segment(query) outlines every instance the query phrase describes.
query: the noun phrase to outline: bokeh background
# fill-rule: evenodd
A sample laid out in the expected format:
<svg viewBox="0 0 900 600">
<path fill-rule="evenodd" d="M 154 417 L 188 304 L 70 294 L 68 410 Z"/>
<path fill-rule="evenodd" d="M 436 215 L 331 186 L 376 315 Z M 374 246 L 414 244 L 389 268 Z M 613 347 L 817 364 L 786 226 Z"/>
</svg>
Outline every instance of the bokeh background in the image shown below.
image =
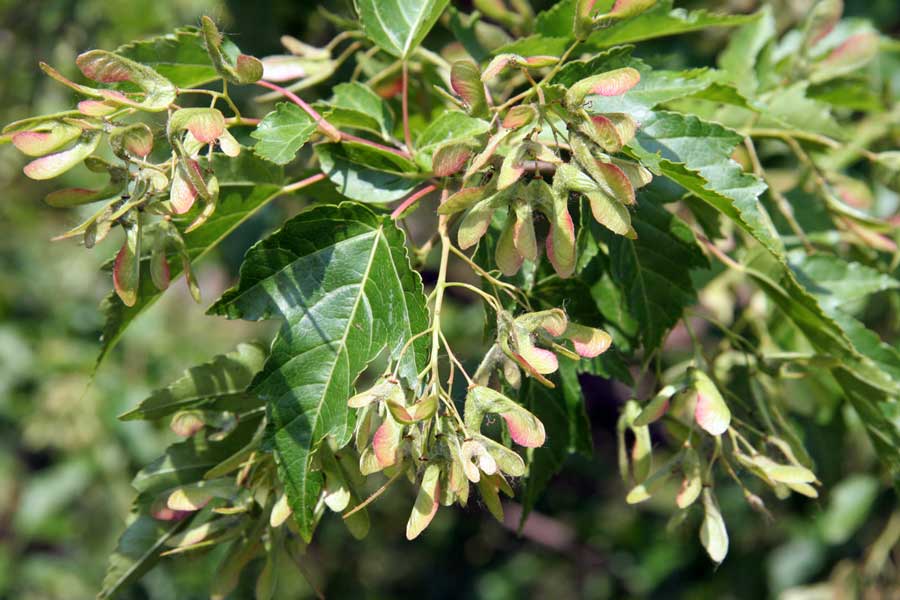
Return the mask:
<svg viewBox="0 0 900 600">
<path fill-rule="evenodd" d="M 854 587 L 845 585 L 868 577 L 871 598 L 900 598 L 897 573 L 890 552 L 900 533 L 895 494 L 876 474 L 866 442 L 849 417 L 838 410 L 824 416 L 813 411 L 806 436 L 821 466 L 826 492 L 820 500 L 771 501 L 772 521 L 750 511 L 737 488 L 719 493 L 732 540 L 732 552 L 718 570 L 708 561 L 696 537 L 696 522 L 683 527 L 668 522 L 669 508 L 662 503 L 628 508 L 615 465 L 615 418 L 627 391 L 597 377 L 582 380 L 595 438 L 594 458 L 572 457 L 521 535 L 495 521 L 481 508 L 441 510 L 426 536 L 411 545 L 402 534 L 414 491 L 397 487 L 373 506 L 372 532 L 365 541 L 355 543 L 335 517 L 326 518 L 301 568 L 284 566 L 279 598 L 315 597 L 315 588 L 333 598 L 620 598 L 834 598 Z M 23 158 L 10 147 L 0 148 L 0 597 L 27 600 L 92 598 L 95 594 L 132 499 L 131 477 L 174 437 L 164 425 L 117 421 L 116 416 L 193 364 L 230 349 L 240 340 L 271 335 L 266 326 L 204 317 L 205 306 L 233 281 L 244 250 L 309 200 L 293 197 L 276 202 L 237 231 L 198 269 L 205 304 L 193 304 L 181 281 L 133 326 L 92 380 L 102 320 L 97 304 L 111 287 L 110 276 L 98 269 L 121 242 L 112 238 L 90 253 L 72 241 L 51 243 L 49 239 L 79 221 L 77 213 L 46 208 L 41 197 L 61 183 L 40 184 L 22 176 Z M 334 32 L 314 9 L 320 2 L 287 0 L 1 0 L 0 13 L 0 123 L 70 106 L 69 91 L 42 76 L 36 65 L 41 59 L 71 73 L 77 53 L 94 47 L 107 48 L 197 22 L 203 13 L 215 17 L 245 51 L 260 56 L 279 51 L 278 37 L 286 32 L 321 46 Z M 203 598 L 219 555 L 215 552 L 167 560 L 124 595 L 129 598 L 170 599 Z M 670 66 L 710 64 L 728 34 L 726 30 L 661 41 L 642 52 L 665 55 Z M 847 14 L 869 17 L 887 34 L 900 34 L 900 4 L 897 0 L 847 1 Z M 480 340 L 480 320 L 467 305 L 453 304 L 453 345 Z M 746 13 L 757 6 L 754 0 L 708 1 L 677 4 Z M 807 12 L 810 0 L 775 1 L 784 26 Z M 66 176 L 68 185 L 77 185 L 84 174 L 76 169 Z M 248 101 L 248 114 L 264 115 L 266 108 Z M 348 2 L 331 0 L 320 4 L 346 11 Z M 242 587 L 234 597 L 251 597 L 253 587 Z"/>
</svg>

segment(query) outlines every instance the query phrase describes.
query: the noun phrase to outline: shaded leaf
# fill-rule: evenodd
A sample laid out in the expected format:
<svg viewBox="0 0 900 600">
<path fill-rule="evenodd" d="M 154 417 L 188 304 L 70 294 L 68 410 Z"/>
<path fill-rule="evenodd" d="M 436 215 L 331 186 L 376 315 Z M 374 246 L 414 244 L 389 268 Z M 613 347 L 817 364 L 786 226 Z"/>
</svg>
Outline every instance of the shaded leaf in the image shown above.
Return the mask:
<svg viewBox="0 0 900 600">
<path fill-rule="evenodd" d="M 197 87 L 220 78 L 213 66 L 207 53 L 201 36 L 196 28 L 190 27 L 176 30 L 170 34 L 133 42 L 118 48 L 115 53 L 150 67 L 151 67 L 176 86 L 184 88 Z M 232 53 L 234 49 L 230 41 L 224 40 L 223 45 L 227 53 Z"/>
<path fill-rule="evenodd" d="M 139 579 L 156 564 L 167 542 L 186 525 L 187 521 L 159 521 L 148 515 L 138 515 L 130 522 L 118 541 L 116 548 L 110 556 L 107 569 L 98 598 L 103 599 L 113 597 L 126 586 Z"/>
<path fill-rule="evenodd" d="M 593 444 L 589 421 L 586 413 L 580 384 L 576 372 L 577 362 L 565 360 L 560 363 L 558 383 L 555 389 L 550 389 L 529 378 L 523 381 L 520 397 L 524 405 L 540 419 L 547 431 L 547 440 L 543 446 L 533 450 L 522 498 L 523 511 L 520 524 L 524 522 L 554 475 L 560 471 L 568 455 L 575 453 L 590 456 L 593 450 Z"/>
<path fill-rule="evenodd" d="M 362 202 L 371 203 L 384 203 L 399 199 L 410 193 L 419 183 L 418 179 L 404 175 L 398 165 L 398 160 L 405 160 L 385 152 L 379 153 L 367 146 L 364 155 L 359 151 L 359 145 L 346 144 L 319 144 L 314 148 L 322 170 L 335 185 L 342 196 Z M 362 158 L 379 165 L 380 169 L 357 161 Z"/>
<path fill-rule="evenodd" d="M 692 269 L 701 269 L 708 265 L 688 225 L 661 206 L 660 201 L 671 197 L 671 186 L 655 181 L 640 192 L 636 211 L 632 214 L 632 223 L 637 234 L 636 240 L 604 233 L 602 237 L 609 246 L 612 277 L 623 287 L 631 313 L 637 318 L 640 334 L 646 348 L 651 349 L 660 344 L 668 332 L 681 317 L 684 308 L 696 302 L 696 294 L 690 273 Z"/>
<path fill-rule="evenodd" d="M 259 344 L 241 343 L 234 351 L 215 357 L 210 361 L 186 370 L 181 377 L 166 387 L 156 391 L 133 409 L 120 416 L 123 420 L 141 419 L 146 420 L 155 420 L 185 409 L 200 407 L 219 396 L 241 392 L 246 389 L 255 373 L 261 369 L 266 356 L 266 350 Z"/>
<path fill-rule="evenodd" d="M 394 117 L 387 103 L 370 88 L 360 82 L 350 82 L 336 85 L 333 89 L 333 94 L 330 100 L 319 105 L 330 109 L 327 117 L 330 123 L 338 127 L 346 127 L 365 130 L 387 139 L 392 134 L 394 126 Z"/>
</svg>

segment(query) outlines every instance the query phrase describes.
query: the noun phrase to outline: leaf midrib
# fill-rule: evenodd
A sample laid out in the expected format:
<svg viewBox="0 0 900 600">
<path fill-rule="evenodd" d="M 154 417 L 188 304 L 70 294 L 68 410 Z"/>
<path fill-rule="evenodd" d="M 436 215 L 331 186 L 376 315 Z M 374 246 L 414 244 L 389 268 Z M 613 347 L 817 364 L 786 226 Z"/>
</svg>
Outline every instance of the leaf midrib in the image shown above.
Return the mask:
<svg viewBox="0 0 900 600">
<path fill-rule="evenodd" d="M 322 410 L 322 404 L 324 403 L 334 377 L 334 371 L 342 352 L 346 348 L 348 335 L 356 320 L 356 315 L 361 301 L 366 294 L 366 285 L 374 263 L 380 242 L 383 238 L 384 226 L 380 224 L 377 229 L 364 235 L 375 235 L 365 270 L 360 280 L 359 291 L 353 303 L 353 307 L 350 311 L 344 331 L 335 349 L 334 358 L 329 369 L 324 391 L 319 397 L 310 427 L 310 438 L 315 444 L 316 430 Z M 303 411 L 281 427 L 285 429 L 302 417 L 307 416 L 308 412 Z M 294 355 L 291 360 L 298 358 Z"/>
<path fill-rule="evenodd" d="M 318 400 L 310 422 L 310 445 L 306 450 L 305 463 L 301 472 L 302 481 L 297 499 L 303 507 L 303 515 L 308 513 L 305 501 L 305 482 L 308 477 L 309 469 L 309 462 L 313 446 L 318 442 L 318 438 L 321 434 L 317 432 L 323 403 L 328 395 L 334 375 L 334 370 L 342 354 L 351 328 L 355 322 L 357 312 L 361 301 L 365 294 L 365 289 L 380 242 L 383 237 L 383 225 L 379 225 L 377 229 L 364 235 L 375 235 L 364 273 L 360 281 L 360 288 L 349 316 L 339 343 L 334 354 L 334 359 L 331 363 L 325 387 Z M 299 419 L 310 416 L 307 410 L 298 414 L 289 422 L 284 424 L 280 429 L 287 429 Z M 292 361 L 298 357 L 292 357 Z"/>
</svg>

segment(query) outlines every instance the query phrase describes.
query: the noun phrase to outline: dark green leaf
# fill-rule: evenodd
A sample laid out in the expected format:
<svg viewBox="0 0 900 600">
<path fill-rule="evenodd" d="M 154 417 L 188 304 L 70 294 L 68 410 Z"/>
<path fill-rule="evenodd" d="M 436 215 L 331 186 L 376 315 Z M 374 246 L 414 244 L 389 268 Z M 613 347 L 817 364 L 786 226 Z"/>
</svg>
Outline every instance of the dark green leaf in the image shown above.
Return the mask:
<svg viewBox="0 0 900 600">
<path fill-rule="evenodd" d="M 690 274 L 691 270 L 709 266 L 696 241 L 690 227 L 680 219 L 662 207 L 659 197 L 670 192 L 665 186 L 655 182 L 640 192 L 636 210 L 631 219 L 638 236 L 634 240 L 601 232 L 603 239 L 608 244 L 612 276 L 624 290 L 629 311 L 635 316 L 645 348 L 651 350 L 657 347 L 681 317 L 685 307 L 696 301 L 696 294 Z"/>
<path fill-rule="evenodd" d="M 301 147 L 306 143 L 311 135 L 315 132 L 317 125 L 309 115 L 295 104 L 283 102 L 277 105 L 275 110 L 267 114 L 250 136 L 258 140 L 254 148 L 258 155 L 279 165 L 284 165 L 292 161 Z"/>
<path fill-rule="evenodd" d="M 387 103 L 366 85 L 356 82 L 338 84 L 334 87 L 332 99 L 317 105 L 324 110 L 329 110 L 327 117 L 329 122 L 338 127 L 352 128 L 367 131 L 385 138 L 390 136 L 394 128 L 394 117 Z"/>
<path fill-rule="evenodd" d="M 346 405 L 357 377 L 385 348 L 394 360 L 409 337 L 427 328 L 425 301 L 419 276 L 409 268 L 403 236 L 389 218 L 380 216 L 360 205 L 347 203 L 337 206 L 321 206 L 301 214 L 285 224 L 283 229 L 251 248 L 244 261 L 238 286 L 226 292 L 209 312 L 251 320 L 279 317 L 285 320 L 262 372 L 255 379 L 250 388 L 268 403 L 271 422 L 269 442 L 274 449 L 294 516 L 304 537 L 309 540 L 315 524 L 314 509 L 322 487 L 321 473 L 310 470 L 311 453 L 329 434 L 340 448 L 350 440 L 354 420 Z M 421 337 L 401 359 L 399 374 L 413 385 L 427 353 L 428 341 Z"/>
<path fill-rule="evenodd" d="M 131 43 L 118 48 L 115 53 L 153 68 L 176 86 L 182 88 L 197 87 L 220 78 L 209 58 L 198 30 L 194 28 L 183 28 L 170 34 Z M 224 45 L 231 45 L 227 40 Z"/>
<path fill-rule="evenodd" d="M 593 445 L 589 423 L 584 405 L 584 400 L 576 371 L 577 362 L 564 359 L 561 363 L 556 389 L 550 389 L 529 378 L 524 383 L 520 395 L 522 403 L 543 423 L 546 431 L 546 440 L 543 446 L 534 449 L 522 498 L 523 509 L 520 523 L 524 523 L 528 515 L 554 475 L 560 471 L 567 456 L 577 452 L 589 456 L 593 453 Z"/>
</svg>

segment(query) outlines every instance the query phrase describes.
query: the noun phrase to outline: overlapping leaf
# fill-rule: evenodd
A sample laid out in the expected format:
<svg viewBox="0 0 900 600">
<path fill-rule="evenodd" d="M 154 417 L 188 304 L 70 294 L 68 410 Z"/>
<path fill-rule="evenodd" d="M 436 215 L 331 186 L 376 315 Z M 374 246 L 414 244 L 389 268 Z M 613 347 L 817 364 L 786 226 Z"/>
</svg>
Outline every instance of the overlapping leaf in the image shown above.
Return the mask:
<svg viewBox="0 0 900 600">
<path fill-rule="evenodd" d="M 534 449 L 522 498 L 523 507 L 521 519 L 523 523 L 552 478 L 562 467 L 567 456 L 574 453 L 591 454 L 593 450 L 591 432 L 584 405 L 584 401 L 576 371 L 577 363 L 566 360 L 560 363 L 559 380 L 555 389 L 548 388 L 531 379 L 527 379 L 520 394 L 523 403 L 543 424 L 547 434 L 546 441 L 542 447 Z"/>
<path fill-rule="evenodd" d="M 369 146 L 365 146 L 354 142 L 346 142 L 341 144 L 319 144 L 314 148 L 322 170 L 335 185 L 339 193 L 346 198 L 368 203 L 383 203 L 399 199 L 410 193 L 419 183 L 414 164 L 401 156 Z"/>
<path fill-rule="evenodd" d="M 644 120 L 635 144 L 630 147 L 646 166 L 671 179 L 708 203 L 733 220 L 772 252 L 780 256 L 784 249 L 769 216 L 760 202 L 759 197 L 765 189 L 765 184 L 754 176 L 744 173 L 740 166 L 729 157 L 742 138 L 739 134 L 720 125 L 702 120 L 695 116 L 666 112 L 655 112 Z"/>
<path fill-rule="evenodd" d="M 661 206 L 660 202 L 674 198 L 672 186 L 663 182 L 654 182 L 639 193 L 637 209 L 632 216 L 632 223 L 637 233 L 637 239 L 632 239 L 600 233 L 608 245 L 612 277 L 623 289 L 630 312 L 636 317 L 644 346 L 649 349 L 656 348 L 681 317 L 685 308 L 696 301 L 696 293 L 690 274 L 690 270 L 707 267 L 707 262 L 687 224 Z"/>
<path fill-rule="evenodd" d="M 184 527 L 187 522 L 181 521 L 159 521 L 148 515 L 138 515 L 130 522 L 118 541 L 116 548 L 110 556 L 107 569 L 98 598 L 103 599 L 112 597 L 129 584 L 139 579 L 157 563 L 167 541 Z"/>
<path fill-rule="evenodd" d="M 210 309 L 212 313 L 251 320 L 278 318 L 285 320 L 262 372 L 254 379 L 251 389 L 268 403 L 271 426 L 268 442 L 274 449 L 293 514 L 304 537 L 309 539 L 315 526 L 314 509 L 323 485 L 321 473 L 310 470 L 311 453 L 326 436 L 333 436 L 338 448 L 348 443 L 354 422 L 347 405 L 356 378 L 385 348 L 394 359 L 410 337 L 428 327 L 420 277 L 410 269 L 402 234 L 391 221 L 357 204 L 346 203 L 338 206 L 321 206 L 301 214 L 285 224 L 281 230 L 250 249 L 241 270 L 241 281 Z M 413 385 L 427 350 L 427 341 L 422 337 L 401 359 L 399 374 Z"/>
<path fill-rule="evenodd" d="M 819 353 L 837 359 L 839 365 L 832 373 L 844 389 L 848 398 L 865 423 L 869 434 L 882 462 L 888 468 L 897 483 L 900 479 L 900 427 L 890 415 L 895 413 L 900 391 L 900 353 L 883 343 L 876 334 L 842 311 L 832 308 L 829 315 L 822 307 L 816 297 L 799 284 L 791 271 L 785 268 L 783 263 L 769 253 L 757 252 L 750 257 L 748 273 L 753 280 L 799 329 Z"/>
<path fill-rule="evenodd" d="M 356 82 L 338 84 L 334 88 L 332 98 L 326 102 L 320 103 L 317 107 L 324 111 L 328 111 L 327 115 L 328 121 L 337 127 L 346 127 L 370 132 L 385 138 L 389 137 L 393 131 L 394 125 L 394 117 L 387 103 L 366 85 Z"/>
<path fill-rule="evenodd" d="M 182 88 L 196 87 L 213 81 L 219 77 L 211 62 L 197 28 L 182 28 L 170 34 L 134 42 L 120 47 L 115 52 L 130 59 L 152 67 L 175 85 Z M 236 51 L 232 42 L 225 39 L 223 45 L 227 51 Z"/>
<path fill-rule="evenodd" d="M 673 8 L 674 4 L 673 0 L 663 0 L 647 11 L 614 23 L 608 27 L 596 31 L 588 38 L 587 43 L 596 47 L 610 47 L 615 45 L 687 33 L 713 27 L 730 27 L 745 24 L 756 19 L 757 15 L 740 15 L 718 14 L 703 9 L 690 11 L 682 8 Z"/>
<path fill-rule="evenodd" d="M 165 388 L 156 391 L 138 406 L 120 417 L 126 420 L 134 419 L 155 420 L 172 414 L 178 411 L 199 406 L 211 401 L 220 396 L 235 394 L 244 391 L 250 383 L 253 376 L 262 368 L 266 355 L 265 349 L 257 344 L 241 344 L 232 352 L 214 357 L 210 362 L 187 369 L 183 376 Z"/>
<path fill-rule="evenodd" d="M 146 466 L 137 473 L 132 482 L 133 487 L 141 493 L 150 497 L 177 487 L 202 480 L 209 471 L 246 447 L 258 434 L 261 428 L 263 414 L 258 413 L 241 419 L 236 428 L 223 440 L 211 441 L 197 436 L 193 436 L 184 441 L 169 446 L 164 454 Z"/>
</svg>

